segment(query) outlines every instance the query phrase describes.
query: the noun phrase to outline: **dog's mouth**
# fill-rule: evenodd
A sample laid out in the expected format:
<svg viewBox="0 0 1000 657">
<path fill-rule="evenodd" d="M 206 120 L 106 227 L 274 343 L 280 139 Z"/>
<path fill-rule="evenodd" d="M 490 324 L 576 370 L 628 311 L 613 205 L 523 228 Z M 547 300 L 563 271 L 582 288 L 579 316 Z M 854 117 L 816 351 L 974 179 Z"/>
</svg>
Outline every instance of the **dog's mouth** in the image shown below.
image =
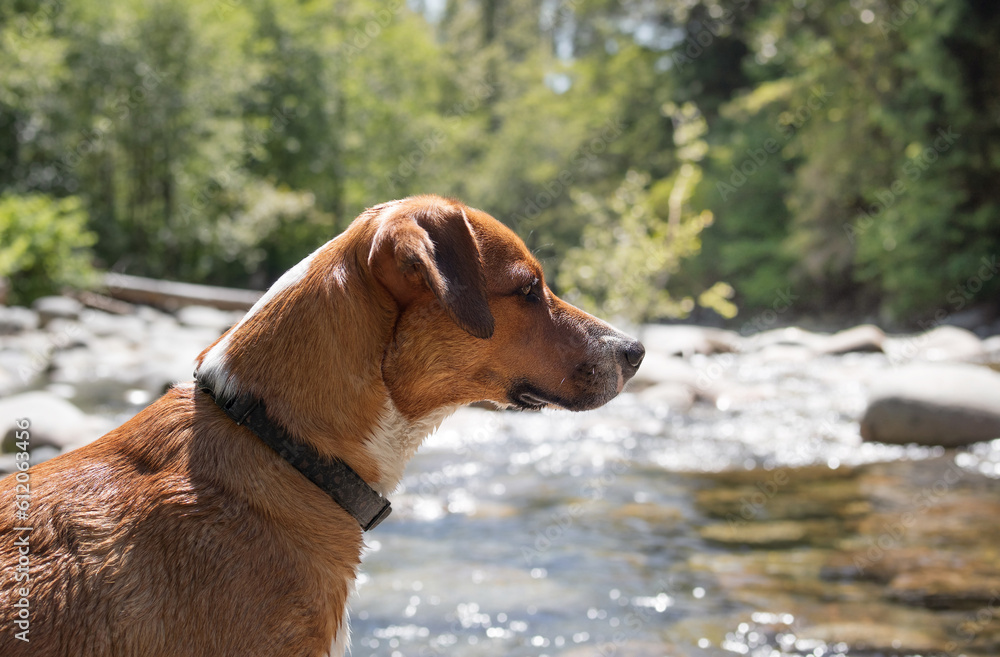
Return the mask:
<svg viewBox="0 0 1000 657">
<path fill-rule="evenodd" d="M 519 406 L 527 410 L 540 409 L 549 404 L 546 400 L 530 392 L 523 392 L 517 396 L 515 403 Z"/>
<path fill-rule="evenodd" d="M 508 402 L 514 407 L 521 410 L 538 410 L 548 407 L 557 407 L 571 410 L 574 404 L 556 395 L 549 394 L 527 383 L 521 382 L 512 386 L 508 392 Z"/>
</svg>

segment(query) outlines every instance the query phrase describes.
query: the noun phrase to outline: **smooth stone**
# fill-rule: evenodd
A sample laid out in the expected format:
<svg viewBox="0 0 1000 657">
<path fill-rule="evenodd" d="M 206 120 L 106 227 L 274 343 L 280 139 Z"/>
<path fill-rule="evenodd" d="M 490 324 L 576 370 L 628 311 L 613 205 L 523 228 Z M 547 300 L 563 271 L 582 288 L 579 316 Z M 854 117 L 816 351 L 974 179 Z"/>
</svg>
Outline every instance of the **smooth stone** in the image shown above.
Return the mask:
<svg viewBox="0 0 1000 657">
<path fill-rule="evenodd" d="M 16 306 L 0 306 L 0 335 L 12 335 L 37 329 L 39 325 L 40 321 L 38 314 L 28 308 Z"/>
<path fill-rule="evenodd" d="M 995 370 L 1000 371 L 1000 334 L 983 340 L 984 355 L 976 361 L 980 363 L 988 366 Z"/>
<path fill-rule="evenodd" d="M 960 364 L 912 364 L 882 375 L 873 381 L 868 405 L 860 424 L 861 437 L 866 441 L 899 444 L 940 445 L 946 447 L 955 447 L 1000 437 L 1000 374 L 980 366 Z"/>
<path fill-rule="evenodd" d="M 654 385 L 664 383 L 675 383 L 693 387 L 698 385 L 699 377 L 699 371 L 686 360 L 677 357 L 664 355 L 656 352 L 647 352 L 642 364 L 630 383 L 630 388 L 634 393 Z"/>
<path fill-rule="evenodd" d="M 62 319 L 75 320 L 79 319 L 83 307 L 81 303 L 75 299 L 69 297 L 57 296 L 49 296 L 36 299 L 32 306 L 33 309 L 38 315 L 41 326 L 46 326 L 52 319 Z"/>
<path fill-rule="evenodd" d="M 623 518 L 633 518 L 640 519 L 655 525 L 672 525 L 684 519 L 683 512 L 675 507 L 645 502 L 635 502 L 625 504 L 612 510 L 612 516 Z"/>
<path fill-rule="evenodd" d="M 45 329 L 49 337 L 50 342 L 54 349 L 58 350 L 89 346 L 92 335 L 80 321 L 62 318 L 55 318 L 48 322 Z"/>
<path fill-rule="evenodd" d="M 97 310 L 88 310 L 81 315 L 81 323 L 90 333 L 98 337 L 106 337 L 117 335 L 141 339 L 146 331 L 146 322 L 135 315 L 128 315 L 114 314 Z"/>
<path fill-rule="evenodd" d="M 722 329 L 689 325 L 643 325 L 640 338 L 648 352 L 653 352 L 671 356 L 689 356 L 693 354 L 712 354 L 739 351 L 743 340 L 738 333 Z"/>
<path fill-rule="evenodd" d="M 691 408 L 695 401 L 695 394 L 691 387 L 681 383 L 666 382 L 654 385 L 641 391 L 638 396 L 643 403 L 659 407 L 665 406 L 671 410 L 682 412 Z"/>
<path fill-rule="evenodd" d="M 177 313 L 177 320 L 181 325 L 196 328 L 207 328 L 223 332 L 239 322 L 244 313 L 238 312 L 224 311 L 208 306 L 191 305 L 181 308 Z"/>
<path fill-rule="evenodd" d="M 740 485 L 731 488 L 725 485 L 698 491 L 695 497 L 696 505 L 707 515 L 733 522 L 792 520 L 806 520 L 820 518 L 856 517 L 870 510 L 856 481 L 849 479 L 817 479 L 810 483 L 800 483 L 791 477 L 799 477 L 795 470 L 780 469 L 760 472 L 759 479 L 752 485 Z"/>
<path fill-rule="evenodd" d="M 30 457 L 30 461 L 32 465 L 37 465 L 58 456 L 61 452 L 60 448 L 48 445 L 41 445 L 31 450 Z"/>
<path fill-rule="evenodd" d="M 810 537 L 810 527 L 808 523 L 787 521 L 772 521 L 770 522 L 731 522 L 710 524 L 703 527 L 698 531 L 701 537 L 706 540 L 727 545 L 748 545 L 756 547 L 770 547 L 795 545 L 807 542 Z"/>
<path fill-rule="evenodd" d="M 805 363 L 814 359 L 819 352 L 813 347 L 803 345 L 776 343 L 761 348 L 748 355 L 744 362 L 749 364 L 786 363 Z"/>
<path fill-rule="evenodd" d="M 1 478 L 16 471 L 17 467 L 17 463 L 16 454 L 12 453 L 0 453 L 0 478 Z"/>
<path fill-rule="evenodd" d="M 983 341 L 971 331 L 954 326 L 942 325 L 918 335 L 888 338 L 885 342 L 884 349 L 892 362 L 898 363 L 913 360 L 937 362 L 948 361 L 975 361 L 985 353 Z"/>
<path fill-rule="evenodd" d="M 6 396 L 23 387 L 22 383 L 15 374 L 0 366 L 0 396 Z"/>
<path fill-rule="evenodd" d="M 849 329 L 835 333 L 827 338 L 821 345 L 820 352 L 827 354 L 842 354 L 854 352 L 881 352 L 886 338 L 885 333 L 879 328 L 873 325 L 860 325 Z"/>
<path fill-rule="evenodd" d="M 784 328 L 774 329 L 752 335 L 746 341 L 746 350 L 758 350 L 777 345 L 785 346 L 804 347 L 814 352 L 820 351 L 829 336 L 809 331 L 796 327 L 788 327 Z"/>
<path fill-rule="evenodd" d="M 934 569 L 924 567 L 899 574 L 891 580 L 887 587 L 886 594 L 888 598 L 908 604 L 921 606 L 933 609 L 974 609 L 988 605 L 992 601 L 996 602 L 1000 596 L 1000 573 L 986 573 L 957 568 L 955 563 L 951 562 Z"/>
<path fill-rule="evenodd" d="M 172 324 L 176 324 L 176 318 L 172 315 L 151 306 L 139 305 L 135 307 L 135 316 L 148 323 L 160 322 L 164 322 Z"/>
<path fill-rule="evenodd" d="M 31 450 L 46 445 L 62 449 L 79 446 L 92 441 L 107 432 L 112 426 L 108 420 L 87 415 L 70 402 L 51 393 L 36 391 L 8 397 L 0 401 L 0 432 L 3 432 L 3 445 L 8 446 L 15 436 L 16 420 L 24 418 L 30 420 L 29 434 Z"/>
</svg>

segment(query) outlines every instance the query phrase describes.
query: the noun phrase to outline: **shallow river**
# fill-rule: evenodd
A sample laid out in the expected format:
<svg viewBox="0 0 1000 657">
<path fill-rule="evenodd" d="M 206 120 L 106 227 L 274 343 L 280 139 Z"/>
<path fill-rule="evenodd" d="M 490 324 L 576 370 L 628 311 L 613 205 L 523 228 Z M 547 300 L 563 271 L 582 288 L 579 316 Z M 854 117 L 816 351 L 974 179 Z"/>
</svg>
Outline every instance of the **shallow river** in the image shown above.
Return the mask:
<svg viewBox="0 0 1000 657">
<path fill-rule="evenodd" d="M 523 413 L 464 408 L 427 441 L 409 467 L 390 519 L 370 534 L 358 593 L 352 603 L 353 655 L 573 656 L 752 655 L 1000 655 L 1000 542 L 1000 441 L 959 452 L 860 443 L 856 422 L 864 407 L 866 377 L 890 366 L 883 354 L 855 354 L 779 365 L 734 362 L 724 356 L 696 357 L 698 371 L 720 371 L 740 385 L 737 392 L 677 413 L 627 394 L 599 411 Z"/>
</svg>

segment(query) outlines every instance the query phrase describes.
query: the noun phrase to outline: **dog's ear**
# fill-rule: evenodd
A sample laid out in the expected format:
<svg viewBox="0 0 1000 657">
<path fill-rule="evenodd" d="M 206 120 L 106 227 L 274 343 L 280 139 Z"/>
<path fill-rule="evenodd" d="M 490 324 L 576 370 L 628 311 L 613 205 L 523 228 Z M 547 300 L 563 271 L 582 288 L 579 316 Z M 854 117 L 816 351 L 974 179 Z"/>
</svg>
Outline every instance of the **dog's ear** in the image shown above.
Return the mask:
<svg viewBox="0 0 1000 657">
<path fill-rule="evenodd" d="M 408 305 L 425 287 L 430 289 L 455 323 L 473 336 L 484 339 L 493 336 L 494 320 L 487 301 L 485 273 L 479 249 L 471 227 L 462 208 L 441 204 L 430 203 L 417 207 L 406 204 L 382 219 L 374 238 L 368 264 L 382 283 L 402 305 Z"/>
</svg>

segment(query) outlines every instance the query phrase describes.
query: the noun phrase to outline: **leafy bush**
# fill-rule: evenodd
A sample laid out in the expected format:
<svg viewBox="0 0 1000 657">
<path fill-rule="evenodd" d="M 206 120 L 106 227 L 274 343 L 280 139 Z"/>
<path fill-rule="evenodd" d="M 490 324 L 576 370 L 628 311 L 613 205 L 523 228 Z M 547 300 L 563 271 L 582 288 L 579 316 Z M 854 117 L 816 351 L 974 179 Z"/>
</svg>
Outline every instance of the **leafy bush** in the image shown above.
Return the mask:
<svg viewBox="0 0 1000 657">
<path fill-rule="evenodd" d="M 681 163 L 675 175 L 650 183 L 650 175 L 631 170 L 610 198 L 601 200 L 588 193 L 574 193 L 578 213 L 588 219 L 582 233 L 582 246 L 568 250 L 556 281 L 568 300 L 605 315 L 631 321 L 687 317 L 697 305 L 710 309 L 727 318 L 735 316 L 737 308 L 728 300 L 735 294 L 732 287 L 724 283 L 716 283 L 694 298 L 689 293 L 695 286 L 688 280 L 677 282 L 682 263 L 700 252 L 702 231 L 714 221 L 709 210 L 696 211 L 691 206 L 692 195 L 702 177 L 700 162 L 706 154 L 706 144 L 702 138 L 708 128 L 696 106 L 690 103 L 679 106 L 669 103 L 663 109 L 674 121 L 673 140 Z"/>
<path fill-rule="evenodd" d="M 57 292 L 65 286 L 80 288 L 89 286 L 96 281 L 96 272 L 93 267 L 91 247 L 95 242 L 95 236 L 86 229 L 87 215 L 80 200 L 74 196 L 56 200 L 43 194 L 20 195 L 0 195 L 0 277 L 9 278 L 11 285 L 10 303 L 26 304 L 38 297 Z"/>
</svg>

